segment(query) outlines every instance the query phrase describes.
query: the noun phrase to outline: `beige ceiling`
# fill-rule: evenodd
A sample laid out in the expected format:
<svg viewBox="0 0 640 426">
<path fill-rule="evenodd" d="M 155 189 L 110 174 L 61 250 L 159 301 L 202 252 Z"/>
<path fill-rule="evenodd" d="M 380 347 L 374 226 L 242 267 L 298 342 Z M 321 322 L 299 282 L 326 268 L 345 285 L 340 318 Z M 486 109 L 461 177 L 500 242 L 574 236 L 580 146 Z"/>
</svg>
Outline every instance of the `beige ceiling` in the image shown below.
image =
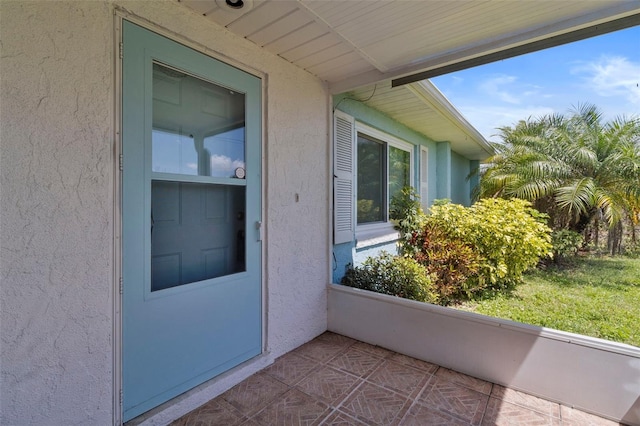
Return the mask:
<svg viewBox="0 0 640 426">
<path fill-rule="evenodd" d="M 637 15 L 640 24 L 640 0 L 363 0 L 244 0 L 245 7 L 236 11 L 225 5 L 225 0 L 180 0 L 181 3 L 237 34 L 278 55 L 328 82 L 332 93 L 340 93 L 373 83 L 466 60 L 626 17 Z"/>
</svg>

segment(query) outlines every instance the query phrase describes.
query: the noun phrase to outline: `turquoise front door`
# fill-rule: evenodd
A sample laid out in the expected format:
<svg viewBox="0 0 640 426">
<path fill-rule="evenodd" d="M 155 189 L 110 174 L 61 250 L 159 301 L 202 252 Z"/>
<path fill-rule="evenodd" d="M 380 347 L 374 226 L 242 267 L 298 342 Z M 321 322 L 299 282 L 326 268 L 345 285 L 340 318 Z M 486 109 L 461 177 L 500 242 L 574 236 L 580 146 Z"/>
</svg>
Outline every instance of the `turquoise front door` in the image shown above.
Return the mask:
<svg viewBox="0 0 640 426">
<path fill-rule="evenodd" d="M 122 319 L 123 419 L 128 420 L 261 353 L 262 348 L 261 243 L 261 79 L 129 22 L 123 24 L 122 123 Z"/>
</svg>

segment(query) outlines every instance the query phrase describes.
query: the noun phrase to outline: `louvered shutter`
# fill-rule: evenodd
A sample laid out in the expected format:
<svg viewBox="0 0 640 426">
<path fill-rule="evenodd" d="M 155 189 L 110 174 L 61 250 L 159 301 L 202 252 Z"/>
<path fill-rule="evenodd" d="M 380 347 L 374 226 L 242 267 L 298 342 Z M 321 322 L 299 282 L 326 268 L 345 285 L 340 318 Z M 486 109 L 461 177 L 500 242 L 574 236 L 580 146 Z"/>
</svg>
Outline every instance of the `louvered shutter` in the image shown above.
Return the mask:
<svg viewBox="0 0 640 426">
<path fill-rule="evenodd" d="M 423 210 L 427 211 L 429 206 L 428 193 L 428 153 L 427 148 L 421 147 L 420 154 L 420 200 Z"/>
<path fill-rule="evenodd" d="M 352 241 L 354 236 L 355 226 L 354 217 L 355 213 L 354 202 L 355 193 L 354 182 L 354 160 L 355 126 L 354 118 L 337 110 L 334 114 L 334 245 Z"/>
</svg>

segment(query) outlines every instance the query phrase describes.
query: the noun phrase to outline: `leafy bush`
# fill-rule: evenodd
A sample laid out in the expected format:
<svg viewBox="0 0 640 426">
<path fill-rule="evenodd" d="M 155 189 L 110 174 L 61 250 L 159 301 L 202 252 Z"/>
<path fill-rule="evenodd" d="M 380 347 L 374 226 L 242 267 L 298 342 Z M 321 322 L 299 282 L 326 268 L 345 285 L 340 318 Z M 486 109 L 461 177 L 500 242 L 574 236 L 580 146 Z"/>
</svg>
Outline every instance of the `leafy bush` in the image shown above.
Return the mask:
<svg viewBox="0 0 640 426">
<path fill-rule="evenodd" d="M 403 242 L 409 240 L 415 232 L 419 231 L 424 226 L 426 219 L 426 215 L 422 209 L 419 199 L 419 195 L 415 191 L 413 187 L 408 186 L 402 188 L 397 194 L 393 196 L 390 203 L 389 216 L 394 223 L 396 228 L 400 234 L 401 247 L 404 246 Z"/>
<path fill-rule="evenodd" d="M 557 261 L 568 256 L 575 255 L 583 242 L 583 236 L 577 232 L 565 229 L 561 229 L 553 232 L 551 236 L 551 241 L 553 248 L 553 258 Z"/>
<path fill-rule="evenodd" d="M 520 282 L 524 271 L 538 263 L 540 258 L 551 255 L 550 229 L 546 224 L 547 216 L 532 208 L 529 202 L 518 199 L 500 199 L 488 198 L 479 201 L 469 208 L 450 203 L 434 205 L 431 210 L 428 222 L 442 229 L 446 235 L 464 242 L 473 247 L 482 259 L 479 273 L 469 278 L 471 282 L 465 284 L 467 288 L 477 291 L 484 288 L 497 289 L 509 288 Z"/>
<path fill-rule="evenodd" d="M 434 285 L 439 297 L 441 304 L 445 305 L 456 299 L 468 297 L 477 290 L 469 286 L 472 282 L 471 278 L 479 272 L 481 258 L 470 245 L 457 238 L 453 238 L 446 234 L 440 227 L 432 222 L 423 226 L 421 232 L 414 232 L 407 242 L 409 246 L 414 247 L 413 256 L 434 278 Z"/>
<path fill-rule="evenodd" d="M 370 257 L 360 266 L 348 269 L 341 283 L 348 286 L 377 292 L 429 303 L 436 303 L 438 298 L 433 289 L 433 281 L 431 276 L 422 265 L 410 258 L 394 256 L 384 252 L 376 257 Z"/>
</svg>

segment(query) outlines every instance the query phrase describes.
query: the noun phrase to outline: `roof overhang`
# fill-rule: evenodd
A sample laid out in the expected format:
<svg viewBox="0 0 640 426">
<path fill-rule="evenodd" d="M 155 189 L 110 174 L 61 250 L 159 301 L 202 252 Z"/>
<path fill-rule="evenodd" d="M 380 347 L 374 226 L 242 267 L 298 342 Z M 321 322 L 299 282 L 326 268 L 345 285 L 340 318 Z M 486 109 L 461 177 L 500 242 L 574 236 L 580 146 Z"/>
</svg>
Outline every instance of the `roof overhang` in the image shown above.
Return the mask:
<svg viewBox="0 0 640 426">
<path fill-rule="evenodd" d="M 326 81 L 332 94 L 346 93 L 433 140 L 450 142 L 453 150 L 471 159 L 484 159 L 493 152 L 488 143 L 426 78 L 594 36 L 640 24 L 640 0 L 564 0 L 560 1 L 450 0 L 397 1 L 387 0 L 241 0 L 245 7 L 232 9 L 225 0 L 178 0 L 183 4 L 227 29 Z M 229 1 L 237 5 L 238 0 Z"/>
<path fill-rule="evenodd" d="M 401 1 L 309 0 L 243 0 L 245 8 L 230 9 L 223 0 L 179 0 L 185 5 L 220 25 L 317 76 L 328 83 L 332 93 L 337 94 L 382 81 L 410 77 L 397 83 L 405 83 L 456 70 L 640 24 L 640 0 L 564 0 L 560 1 L 448 0 Z"/>
<path fill-rule="evenodd" d="M 412 83 L 398 87 L 392 87 L 390 80 L 357 89 L 348 93 L 347 98 L 357 100 L 436 142 L 449 142 L 453 151 L 469 159 L 476 160 L 484 160 L 493 154 L 493 149 L 485 139 L 462 115 L 430 81 L 426 80 Z"/>
</svg>

